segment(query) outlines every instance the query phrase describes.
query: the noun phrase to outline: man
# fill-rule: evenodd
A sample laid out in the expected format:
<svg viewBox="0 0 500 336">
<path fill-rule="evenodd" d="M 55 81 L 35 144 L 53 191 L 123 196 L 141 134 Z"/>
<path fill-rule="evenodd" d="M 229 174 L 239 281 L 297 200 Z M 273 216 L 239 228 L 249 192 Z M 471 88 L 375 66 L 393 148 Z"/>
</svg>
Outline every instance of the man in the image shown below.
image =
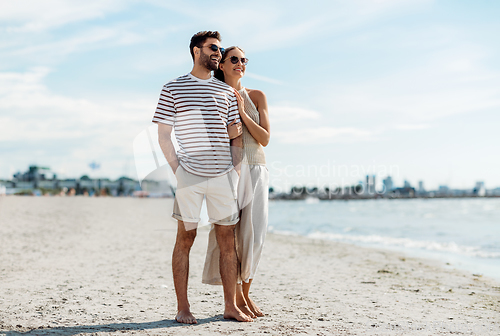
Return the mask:
<svg viewBox="0 0 500 336">
<path fill-rule="evenodd" d="M 190 50 L 194 63 L 192 71 L 168 83 L 163 87 L 153 121 L 158 123 L 159 142 L 163 152 L 177 179 L 177 189 L 172 216 L 178 220 L 177 235 L 172 257 L 172 268 L 178 307 L 177 322 L 192 324 L 197 322 L 191 312 L 187 294 L 189 266 L 189 253 L 195 239 L 203 198 L 206 197 L 207 208 L 210 222 L 215 224 L 216 237 L 220 247 L 220 271 L 223 284 L 225 306 L 224 317 L 248 322 L 253 321 L 236 307 L 235 296 L 237 273 L 237 262 L 234 233 L 235 225 L 238 221 L 239 214 L 236 198 L 236 184 L 239 176 L 234 167 L 239 168 L 239 161 L 233 165 L 233 160 L 241 155 L 241 136 L 230 143 L 227 131 L 227 125 L 235 120 L 239 121 L 236 96 L 230 86 L 213 78 L 211 72 L 217 68 L 221 59 L 223 50 L 220 45 L 220 34 L 215 31 L 204 31 L 196 34 L 191 39 Z M 171 140 L 171 134 L 173 126 L 180 150 L 176 153 Z"/>
</svg>

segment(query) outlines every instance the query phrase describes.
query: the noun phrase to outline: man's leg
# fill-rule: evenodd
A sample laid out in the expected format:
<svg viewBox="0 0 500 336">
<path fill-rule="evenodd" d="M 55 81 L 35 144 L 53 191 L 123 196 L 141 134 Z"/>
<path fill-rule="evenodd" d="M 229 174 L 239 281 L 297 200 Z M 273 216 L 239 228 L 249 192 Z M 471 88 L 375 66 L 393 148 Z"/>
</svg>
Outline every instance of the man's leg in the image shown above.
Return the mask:
<svg viewBox="0 0 500 336">
<path fill-rule="evenodd" d="M 220 249 L 220 270 L 223 286 L 225 306 L 224 318 L 231 319 L 235 319 L 242 322 L 251 322 L 252 320 L 249 316 L 245 315 L 236 305 L 236 296 L 237 270 L 237 259 L 235 245 L 235 235 L 234 233 L 235 225 L 219 225 L 215 224 L 215 229 L 217 241 Z"/>
<path fill-rule="evenodd" d="M 189 269 L 189 254 L 197 233 L 197 229 L 190 229 L 193 227 L 193 223 L 185 223 L 179 220 L 176 241 L 172 256 L 172 269 L 175 289 L 177 298 L 178 310 L 176 321 L 183 323 L 194 324 L 198 322 L 191 313 L 187 293 Z"/>
</svg>

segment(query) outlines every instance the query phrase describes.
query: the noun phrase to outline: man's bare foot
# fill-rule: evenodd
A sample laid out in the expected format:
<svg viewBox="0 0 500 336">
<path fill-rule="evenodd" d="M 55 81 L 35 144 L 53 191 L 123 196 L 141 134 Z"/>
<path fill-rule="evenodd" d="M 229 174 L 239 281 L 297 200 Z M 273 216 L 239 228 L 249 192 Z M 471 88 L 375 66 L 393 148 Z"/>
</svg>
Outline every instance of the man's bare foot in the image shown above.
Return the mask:
<svg viewBox="0 0 500 336">
<path fill-rule="evenodd" d="M 248 297 L 245 298 L 245 299 L 249 309 L 251 310 L 256 317 L 261 317 L 265 316 L 265 315 L 253 301 Z"/>
<path fill-rule="evenodd" d="M 243 313 L 238 307 L 234 306 L 235 307 L 228 308 L 226 307 L 223 317 L 226 319 L 234 319 L 240 322 L 250 322 L 254 321 L 248 316 Z"/>
<path fill-rule="evenodd" d="M 183 311 L 179 311 L 175 319 L 176 321 L 180 323 L 191 324 L 197 324 L 197 322 L 195 318 L 191 313 L 189 310 L 181 310 Z"/>
</svg>

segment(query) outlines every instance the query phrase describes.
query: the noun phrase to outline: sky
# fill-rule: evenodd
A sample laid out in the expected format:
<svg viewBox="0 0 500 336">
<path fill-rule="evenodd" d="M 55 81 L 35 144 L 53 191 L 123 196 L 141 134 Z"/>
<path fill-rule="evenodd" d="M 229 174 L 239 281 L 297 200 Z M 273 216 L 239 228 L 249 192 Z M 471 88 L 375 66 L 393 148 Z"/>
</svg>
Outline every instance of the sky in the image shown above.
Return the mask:
<svg viewBox="0 0 500 336">
<path fill-rule="evenodd" d="M 377 183 L 390 174 L 398 187 L 406 180 L 415 186 L 421 180 L 428 191 L 444 184 L 454 188 L 473 188 L 477 181 L 484 181 L 487 189 L 500 187 L 500 62 L 500 19 L 500 1 L 373 0 L 329 1 L 259 1 L 243 2 L 95 0 L 77 1 L 0 1 L 0 178 L 6 179 L 34 164 L 48 167 L 61 178 L 72 178 L 87 174 L 93 177 L 137 177 L 133 145 L 136 136 L 150 126 L 161 88 L 167 82 L 190 71 L 193 66 L 188 46 L 192 34 L 202 30 L 219 30 L 223 46 L 239 45 L 250 60 L 242 85 L 261 90 L 267 95 L 271 124 L 271 142 L 265 149 L 271 185 L 282 190 L 294 185 L 348 185 L 363 180 L 367 174 L 377 174 Z M 92 161 L 101 165 L 96 171 L 89 168 Z"/>
</svg>

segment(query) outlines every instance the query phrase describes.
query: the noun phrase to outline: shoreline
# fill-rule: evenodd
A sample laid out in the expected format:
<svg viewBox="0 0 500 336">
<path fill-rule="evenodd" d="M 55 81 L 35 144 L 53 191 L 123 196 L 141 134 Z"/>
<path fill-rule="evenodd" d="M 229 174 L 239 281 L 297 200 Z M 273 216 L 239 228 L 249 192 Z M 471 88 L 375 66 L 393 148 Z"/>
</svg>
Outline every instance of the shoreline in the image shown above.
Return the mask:
<svg viewBox="0 0 500 336">
<path fill-rule="evenodd" d="M 320 233 L 312 234 L 314 236 L 306 236 L 293 232 L 283 231 L 273 231 L 267 233 L 282 236 L 300 237 L 301 238 L 313 240 L 319 240 L 335 244 L 335 243 L 351 245 L 351 246 L 369 249 L 381 250 L 390 253 L 402 254 L 412 258 L 438 262 L 444 268 L 449 269 L 453 269 L 480 277 L 487 277 L 496 282 L 500 282 L 500 272 L 492 272 L 487 269 L 487 263 L 488 259 L 484 260 L 479 260 L 467 255 L 455 254 L 431 250 L 402 247 L 398 245 L 389 245 L 379 246 L 375 244 L 350 242 L 326 238 L 313 237 L 321 234 Z M 478 261 L 481 265 L 478 267 Z"/>
<path fill-rule="evenodd" d="M 343 195 L 340 197 L 331 197 L 329 198 L 316 196 L 296 197 L 292 197 L 288 194 L 284 196 L 274 196 L 268 200 L 271 201 L 305 201 L 309 200 L 318 201 L 348 201 L 377 200 L 408 200 L 423 199 L 427 200 L 442 199 L 481 199 L 500 198 L 500 195 L 486 195 L 482 196 L 474 195 L 463 195 L 456 196 L 452 195 L 434 196 L 409 196 L 389 197 L 382 194 L 378 196 L 374 196 L 370 197 L 362 196 L 351 197 L 351 195 Z"/>
<path fill-rule="evenodd" d="M 191 307 L 200 324 L 187 326 L 175 322 L 175 296 L 170 268 L 170 257 L 177 227 L 170 217 L 172 202 L 164 199 L 106 198 L 8 198 L 0 199 L 0 276 L 0 335 L 74 335 L 79 333 L 120 334 L 204 335 L 213 333 L 244 335 L 252 334 L 395 335 L 417 335 L 461 333 L 467 335 L 497 335 L 500 328 L 500 282 L 486 277 L 475 277 L 468 272 L 447 268 L 438 261 L 407 256 L 403 253 L 309 238 L 268 234 L 260 266 L 252 287 L 252 294 L 256 302 L 267 315 L 249 324 L 223 320 L 222 287 L 201 284 L 201 278 L 207 242 L 208 227 L 201 227 L 191 253 L 189 292 Z"/>
</svg>

